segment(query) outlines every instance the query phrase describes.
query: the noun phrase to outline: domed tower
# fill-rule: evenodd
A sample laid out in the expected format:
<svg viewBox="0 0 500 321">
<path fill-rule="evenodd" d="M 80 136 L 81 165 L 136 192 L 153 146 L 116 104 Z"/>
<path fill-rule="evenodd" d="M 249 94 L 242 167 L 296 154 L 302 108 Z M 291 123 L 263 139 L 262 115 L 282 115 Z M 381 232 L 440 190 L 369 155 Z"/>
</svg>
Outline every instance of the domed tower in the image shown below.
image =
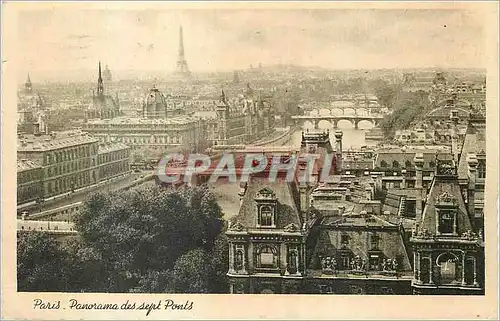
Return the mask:
<svg viewBox="0 0 500 321">
<path fill-rule="evenodd" d="M 165 96 L 154 86 L 148 93 L 144 100 L 143 107 L 143 117 L 151 119 L 165 118 L 167 117 L 166 110 L 167 112 Z"/>
</svg>

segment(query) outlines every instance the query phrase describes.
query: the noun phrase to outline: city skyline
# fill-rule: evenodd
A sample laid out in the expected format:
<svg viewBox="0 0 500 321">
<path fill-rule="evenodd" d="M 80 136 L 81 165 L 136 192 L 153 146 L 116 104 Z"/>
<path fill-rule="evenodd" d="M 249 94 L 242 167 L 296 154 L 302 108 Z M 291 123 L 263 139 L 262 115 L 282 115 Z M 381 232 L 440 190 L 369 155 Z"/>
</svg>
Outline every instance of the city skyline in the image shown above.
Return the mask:
<svg viewBox="0 0 500 321">
<path fill-rule="evenodd" d="M 285 64 L 322 67 L 328 69 L 436 68 L 485 68 L 485 62 L 483 37 L 484 31 L 483 23 L 475 13 L 463 10 L 279 10 L 148 10 L 134 11 L 76 10 L 66 8 L 59 10 L 34 10 L 21 12 L 18 19 L 19 59 L 18 77 L 23 80 L 28 72 L 38 81 L 69 77 L 68 72 L 73 72 L 72 78 L 87 78 L 95 73 L 95 67 L 98 60 L 109 65 L 114 74 L 124 71 L 158 72 L 166 74 L 175 71 L 178 49 L 178 29 L 182 25 L 184 32 L 184 43 L 186 59 L 194 73 L 219 72 L 246 69 L 250 66 Z"/>
</svg>

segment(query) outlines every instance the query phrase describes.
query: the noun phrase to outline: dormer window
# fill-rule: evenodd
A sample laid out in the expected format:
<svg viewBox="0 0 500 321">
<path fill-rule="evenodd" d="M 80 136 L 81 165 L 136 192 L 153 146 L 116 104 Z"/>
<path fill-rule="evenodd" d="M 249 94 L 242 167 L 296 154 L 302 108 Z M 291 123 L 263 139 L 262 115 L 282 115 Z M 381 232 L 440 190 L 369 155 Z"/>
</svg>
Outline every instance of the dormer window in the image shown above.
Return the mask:
<svg viewBox="0 0 500 321">
<path fill-rule="evenodd" d="M 349 243 L 349 235 L 347 234 L 342 234 L 341 237 L 341 245 L 343 246 L 347 246 Z"/>
<path fill-rule="evenodd" d="M 456 200 L 453 196 L 446 192 L 445 192 L 438 197 L 436 205 L 436 224 L 438 234 L 445 235 L 457 235 L 457 205 Z"/>
<path fill-rule="evenodd" d="M 454 234 L 455 232 L 454 223 L 455 225 L 455 216 L 453 212 L 449 210 L 445 210 L 445 211 L 441 210 L 440 212 L 439 210 L 439 225 L 438 229 L 440 234 Z"/>
<path fill-rule="evenodd" d="M 268 188 L 262 188 L 257 194 L 255 198 L 257 213 L 257 227 L 262 227 L 275 228 L 277 220 L 277 200 L 276 196 L 274 192 Z"/>
<path fill-rule="evenodd" d="M 371 234 L 370 239 L 370 249 L 373 250 L 378 250 L 379 246 L 379 242 L 380 238 L 377 234 Z"/>
</svg>

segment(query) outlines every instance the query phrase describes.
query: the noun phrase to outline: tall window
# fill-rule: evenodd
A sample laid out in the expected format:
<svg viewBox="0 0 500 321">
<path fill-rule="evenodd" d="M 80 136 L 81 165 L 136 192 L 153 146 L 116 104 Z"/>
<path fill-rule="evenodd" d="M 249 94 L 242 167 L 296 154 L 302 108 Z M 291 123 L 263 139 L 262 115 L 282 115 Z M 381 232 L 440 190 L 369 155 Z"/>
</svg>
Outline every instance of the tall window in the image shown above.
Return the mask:
<svg viewBox="0 0 500 321">
<path fill-rule="evenodd" d="M 484 161 L 480 161 L 477 168 L 478 178 L 484 179 L 486 174 L 486 168 L 485 163 Z"/>
<path fill-rule="evenodd" d="M 271 207 L 269 206 L 262 206 L 260 210 L 260 225 L 263 226 L 272 226 L 273 224 L 273 212 Z"/>
<path fill-rule="evenodd" d="M 444 234 L 454 234 L 455 232 L 455 214 L 453 211 L 449 210 L 440 210 L 438 216 L 439 214 L 439 225 L 438 229 L 439 233 Z"/>
<path fill-rule="evenodd" d="M 372 234 L 370 237 L 370 246 L 371 250 L 377 250 L 379 247 L 379 243 L 380 237 L 376 234 Z"/>
<path fill-rule="evenodd" d="M 341 237 L 341 245 L 343 246 L 347 246 L 349 243 L 349 238 L 348 234 L 342 234 Z"/>
</svg>

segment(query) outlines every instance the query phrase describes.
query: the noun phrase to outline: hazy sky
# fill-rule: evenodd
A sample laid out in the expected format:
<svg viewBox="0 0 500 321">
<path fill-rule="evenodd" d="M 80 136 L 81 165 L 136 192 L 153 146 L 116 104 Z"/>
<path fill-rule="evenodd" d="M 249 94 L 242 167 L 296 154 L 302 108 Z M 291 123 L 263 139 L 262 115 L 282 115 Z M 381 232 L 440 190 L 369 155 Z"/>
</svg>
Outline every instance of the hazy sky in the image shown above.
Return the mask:
<svg viewBox="0 0 500 321">
<path fill-rule="evenodd" d="M 186 57 L 192 71 L 224 71 L 246 68 L 250 65 L 286 63 L 334 68 L 484 67 L 484 28 L 480 16 L 460 10 L 231 10 L 146 10 L 142 11 L 92 10 L 73 10 L 63 8 L 55 10 L 24 11 L 19 14 L 18 25 L 20 73 L 28 72 L 41 78 L 45 72 L 68 72 L 75 70 L 95 68 L 99 59 L 113 71 L 126 70 L 174 70 L 177 58 L 179 25 L 183 26 Z"/>
</svg>

